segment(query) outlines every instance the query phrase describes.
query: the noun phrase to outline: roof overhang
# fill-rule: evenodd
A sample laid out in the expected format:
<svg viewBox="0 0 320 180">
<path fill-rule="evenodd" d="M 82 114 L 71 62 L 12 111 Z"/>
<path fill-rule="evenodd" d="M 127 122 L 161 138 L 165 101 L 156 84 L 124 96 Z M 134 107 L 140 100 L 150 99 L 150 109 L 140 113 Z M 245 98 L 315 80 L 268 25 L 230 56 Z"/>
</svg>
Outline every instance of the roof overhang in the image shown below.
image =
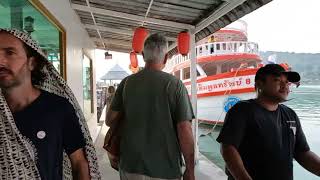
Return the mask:
<svg viewBox="0 0 320 180">
<path fill-rule="evenodd" d="M 176 38 L 178 33 L 186 30 L 195 35 L 196 42 L 210 35 L 220 29 L 237 20 L 247 14 L 268 3 L 273 0 L 199 0 L 201 1 L 187 0 L 182 1 L 176 0 L 152 0 L 150 1 L 144 0 L 71 0 L 71 5 L 80 18 L 81 22 L 91 38 L 94 41 L 97 48 L 115 51 L 128 52 L 132 51 L 131 42 L 134 29 L 142 25 L 148 29 L 152 33 L 160 33 L 164 34 L 169 42 L 170 55 L 176 53 Z"/>
</svg>

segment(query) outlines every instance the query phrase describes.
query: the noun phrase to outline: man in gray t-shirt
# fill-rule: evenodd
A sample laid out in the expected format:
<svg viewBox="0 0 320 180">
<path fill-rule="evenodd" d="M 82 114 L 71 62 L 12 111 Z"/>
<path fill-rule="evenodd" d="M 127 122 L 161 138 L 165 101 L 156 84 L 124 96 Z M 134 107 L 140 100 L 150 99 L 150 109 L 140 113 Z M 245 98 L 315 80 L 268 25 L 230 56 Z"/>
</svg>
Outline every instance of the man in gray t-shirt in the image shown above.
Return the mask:
<svg viewBox="0 0 320 180">
<path fill-rule="evenodd" d="M 145 41 L 143 54 L 146 64 L 143 70 L 126 78 L 120 83 L 107 115 L 107 124 L 109 126 L 121 116 L 125 114 L 123 121 L 121 132 L 120 173 L 120 178 L 123 180 L 151 178 L 168 179 L 181 179 L 181 163 L 182 165 L 181 151 L 183 155 L 186 163 L 186 170 L 183 175 L 183 180 L 194 180 L 194 143 L 192 134 L 191 121 L 194 117 L 192 108 L 187 91 L 183 83 L 172 75 L 161 71 L 167 59 L 167 43 L 164 37 L 157 34 L 153 34 Z"/>
</svg>

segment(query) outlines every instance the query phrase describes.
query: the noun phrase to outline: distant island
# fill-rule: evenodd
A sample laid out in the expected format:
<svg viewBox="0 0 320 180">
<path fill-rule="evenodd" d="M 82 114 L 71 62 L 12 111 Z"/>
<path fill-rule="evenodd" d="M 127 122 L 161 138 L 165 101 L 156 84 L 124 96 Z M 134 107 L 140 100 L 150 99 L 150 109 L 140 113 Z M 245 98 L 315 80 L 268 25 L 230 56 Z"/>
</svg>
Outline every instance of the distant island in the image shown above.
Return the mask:
<svg viewBox="0 0 320 180">
<path fill-rule="evenodd" d="M 307 85 L 320 85 L 320 53 L 314 53 L 316 54 L 308 53 L 302 53 L 286 52 L 266 51 L 262 51 L 261 50 L 260 55 L 264 61 L 265 60 L 271 55 L 276 54 L 277 58 L 277 63 L 287 63 L 291 66 L 293 70 L 299 72 L 302 78 L 302 84 Z"/>
</svg>

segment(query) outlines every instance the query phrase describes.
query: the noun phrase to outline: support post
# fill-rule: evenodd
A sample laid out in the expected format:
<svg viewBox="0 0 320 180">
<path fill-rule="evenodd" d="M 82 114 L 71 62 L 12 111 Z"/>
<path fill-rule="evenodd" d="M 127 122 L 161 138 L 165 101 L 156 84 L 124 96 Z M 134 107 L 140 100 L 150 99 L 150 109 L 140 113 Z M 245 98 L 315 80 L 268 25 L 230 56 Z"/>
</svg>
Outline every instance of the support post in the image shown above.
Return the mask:
<svg viewBox="0 0 320 180">
<path fill-rule="evenodd" d="M 191 100 L 195 118 L 192 124 L 193 128 L 193 133 L 195 144 L 195 162 L 197 165 L 198 161 L 199 152 L 198 141 L 198 128 L 197 109 L 197 77 L 196 66 L 197 62 L 195 48 L 195 36 L 194 31 L 191 31 L 190 34 L 190 68 L 191 88 Z"/>
</svg>

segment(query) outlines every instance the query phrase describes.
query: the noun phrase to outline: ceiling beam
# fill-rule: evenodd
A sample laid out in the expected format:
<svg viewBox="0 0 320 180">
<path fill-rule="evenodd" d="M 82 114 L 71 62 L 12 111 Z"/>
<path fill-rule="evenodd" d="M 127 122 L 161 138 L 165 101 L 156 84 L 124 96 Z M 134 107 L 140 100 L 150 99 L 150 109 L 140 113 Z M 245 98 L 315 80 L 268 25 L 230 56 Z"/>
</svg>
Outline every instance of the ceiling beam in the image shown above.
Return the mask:
<svg viewBox="0 0 320 180">
<path fill-rule="evenodd" d="M 135 15 L 131 14 L 114 11 L 104 9 L 100 8 L 90 7 L 71 3 L 71 7 L 76 10 L 86 11 L 87 12 L 91 12 L 103 15 L 126 19 L 153 24 L 156 24 L 164 26 L 171 27 L 179 28 L 185 30 L 191 29 L 195 27 L 194 26 L 190 24 L 179 23 L 172 21 L 163 20 L 154 18 L 145 18 L 142 16 Z"/>
<path fill-rule="evenodd" d="M 112 44 L 117 45 L 118 45 L 130 48 L 132 47 L 132 42 L 130 41 L 117 40 L 113 39 L 103 39 L 103 42 L 107 44 L 107 48 L 109 44 L 110 45 L 112 46 Z M 175 42 L 168 47 L 168 52 L 175 48 L 177 45 L 177 43 Z M 102 41 L 98 38 L 92 38 L 90 39 L 97 42 L 101 42 Z"/>
<path fill-rule="evenodd" d="M 96 47 L 96 49 L 107 50 L 108 51 L 112 51 L 124 53 L 130 53 L 130 50 L 129 49 L 115 48 L 110 47 L 106 47 L 106 49 L 102 47 Z M 128 58 L 129 60 L 129 57 Z"/>
<path fill-rule="evenodd" d="M 110 33 L 120 34 L 132 36 L 133 35 L 133 31 L 127 30 L 118 29 L 104 26 L 98 26 L 100 25 L 94 26 L 95 25 L 84 24 L 84 27 L 90 29 L 96 29 L 101 31 L 112 32 Z"/>
<path fill-rule="evenodd" d="M 229 0 L 227 1 L 226 1 L 215 11 L 208 17 L 197 24 L 195 28 L 195 33 L 197 33 L 207 27 L 214 22 L 226 14 L 231 11 L 235 8 L 244 3 L 247 0 Z"/>
<path fill-rule="evenodd" d="M 96 30 L 109 32 L 117 34 L 121 34 L 126 35 L 133 36 L 133 31 L 127 30 L 119 29 L 103 26 L 97 26 L 86 24 L 84 24 L 84 27 L 90 29 L 94 29 Z M 174 41 L 175 43 L 176 39 L 176 38 L 166 36 L 166 39 L 169 41 Z"/>
<path fill-rule="evenodd" d="M 131 48 L 132 44 L 131 41 L 118 40 L 114 39 L 105 39 L 104 37 L 103 42 L 106 43 L 108 46 L 108 44 L 112 44 L 117 45 L 129 47 Z M 99 41 L 101 40 L 98 38 L 90 38 L 94 41 L 100 42 Z"/>
<path fill-rule="evenodd" d="M 108 51 L 115 51 L 120 52 L 129 53 L 133 50 L 132 49 L 131 47 L 119 46 L 115 46 L 106 44 L 106 45 L 105 49 L 102 45 L 96 45 L 96 48 L 99 49 L 105 50 Z"/>
<path fill-rule="evenodd" d="M 107 46 L 107 50 L 109 51 L 113 51 L 125 53 L 129 53 L 133 50 L 129 49 L 121 48 L 109 46 Z M 128 55 L 128 59 L 129 61 L 129 57 Z"/>
</svg>

